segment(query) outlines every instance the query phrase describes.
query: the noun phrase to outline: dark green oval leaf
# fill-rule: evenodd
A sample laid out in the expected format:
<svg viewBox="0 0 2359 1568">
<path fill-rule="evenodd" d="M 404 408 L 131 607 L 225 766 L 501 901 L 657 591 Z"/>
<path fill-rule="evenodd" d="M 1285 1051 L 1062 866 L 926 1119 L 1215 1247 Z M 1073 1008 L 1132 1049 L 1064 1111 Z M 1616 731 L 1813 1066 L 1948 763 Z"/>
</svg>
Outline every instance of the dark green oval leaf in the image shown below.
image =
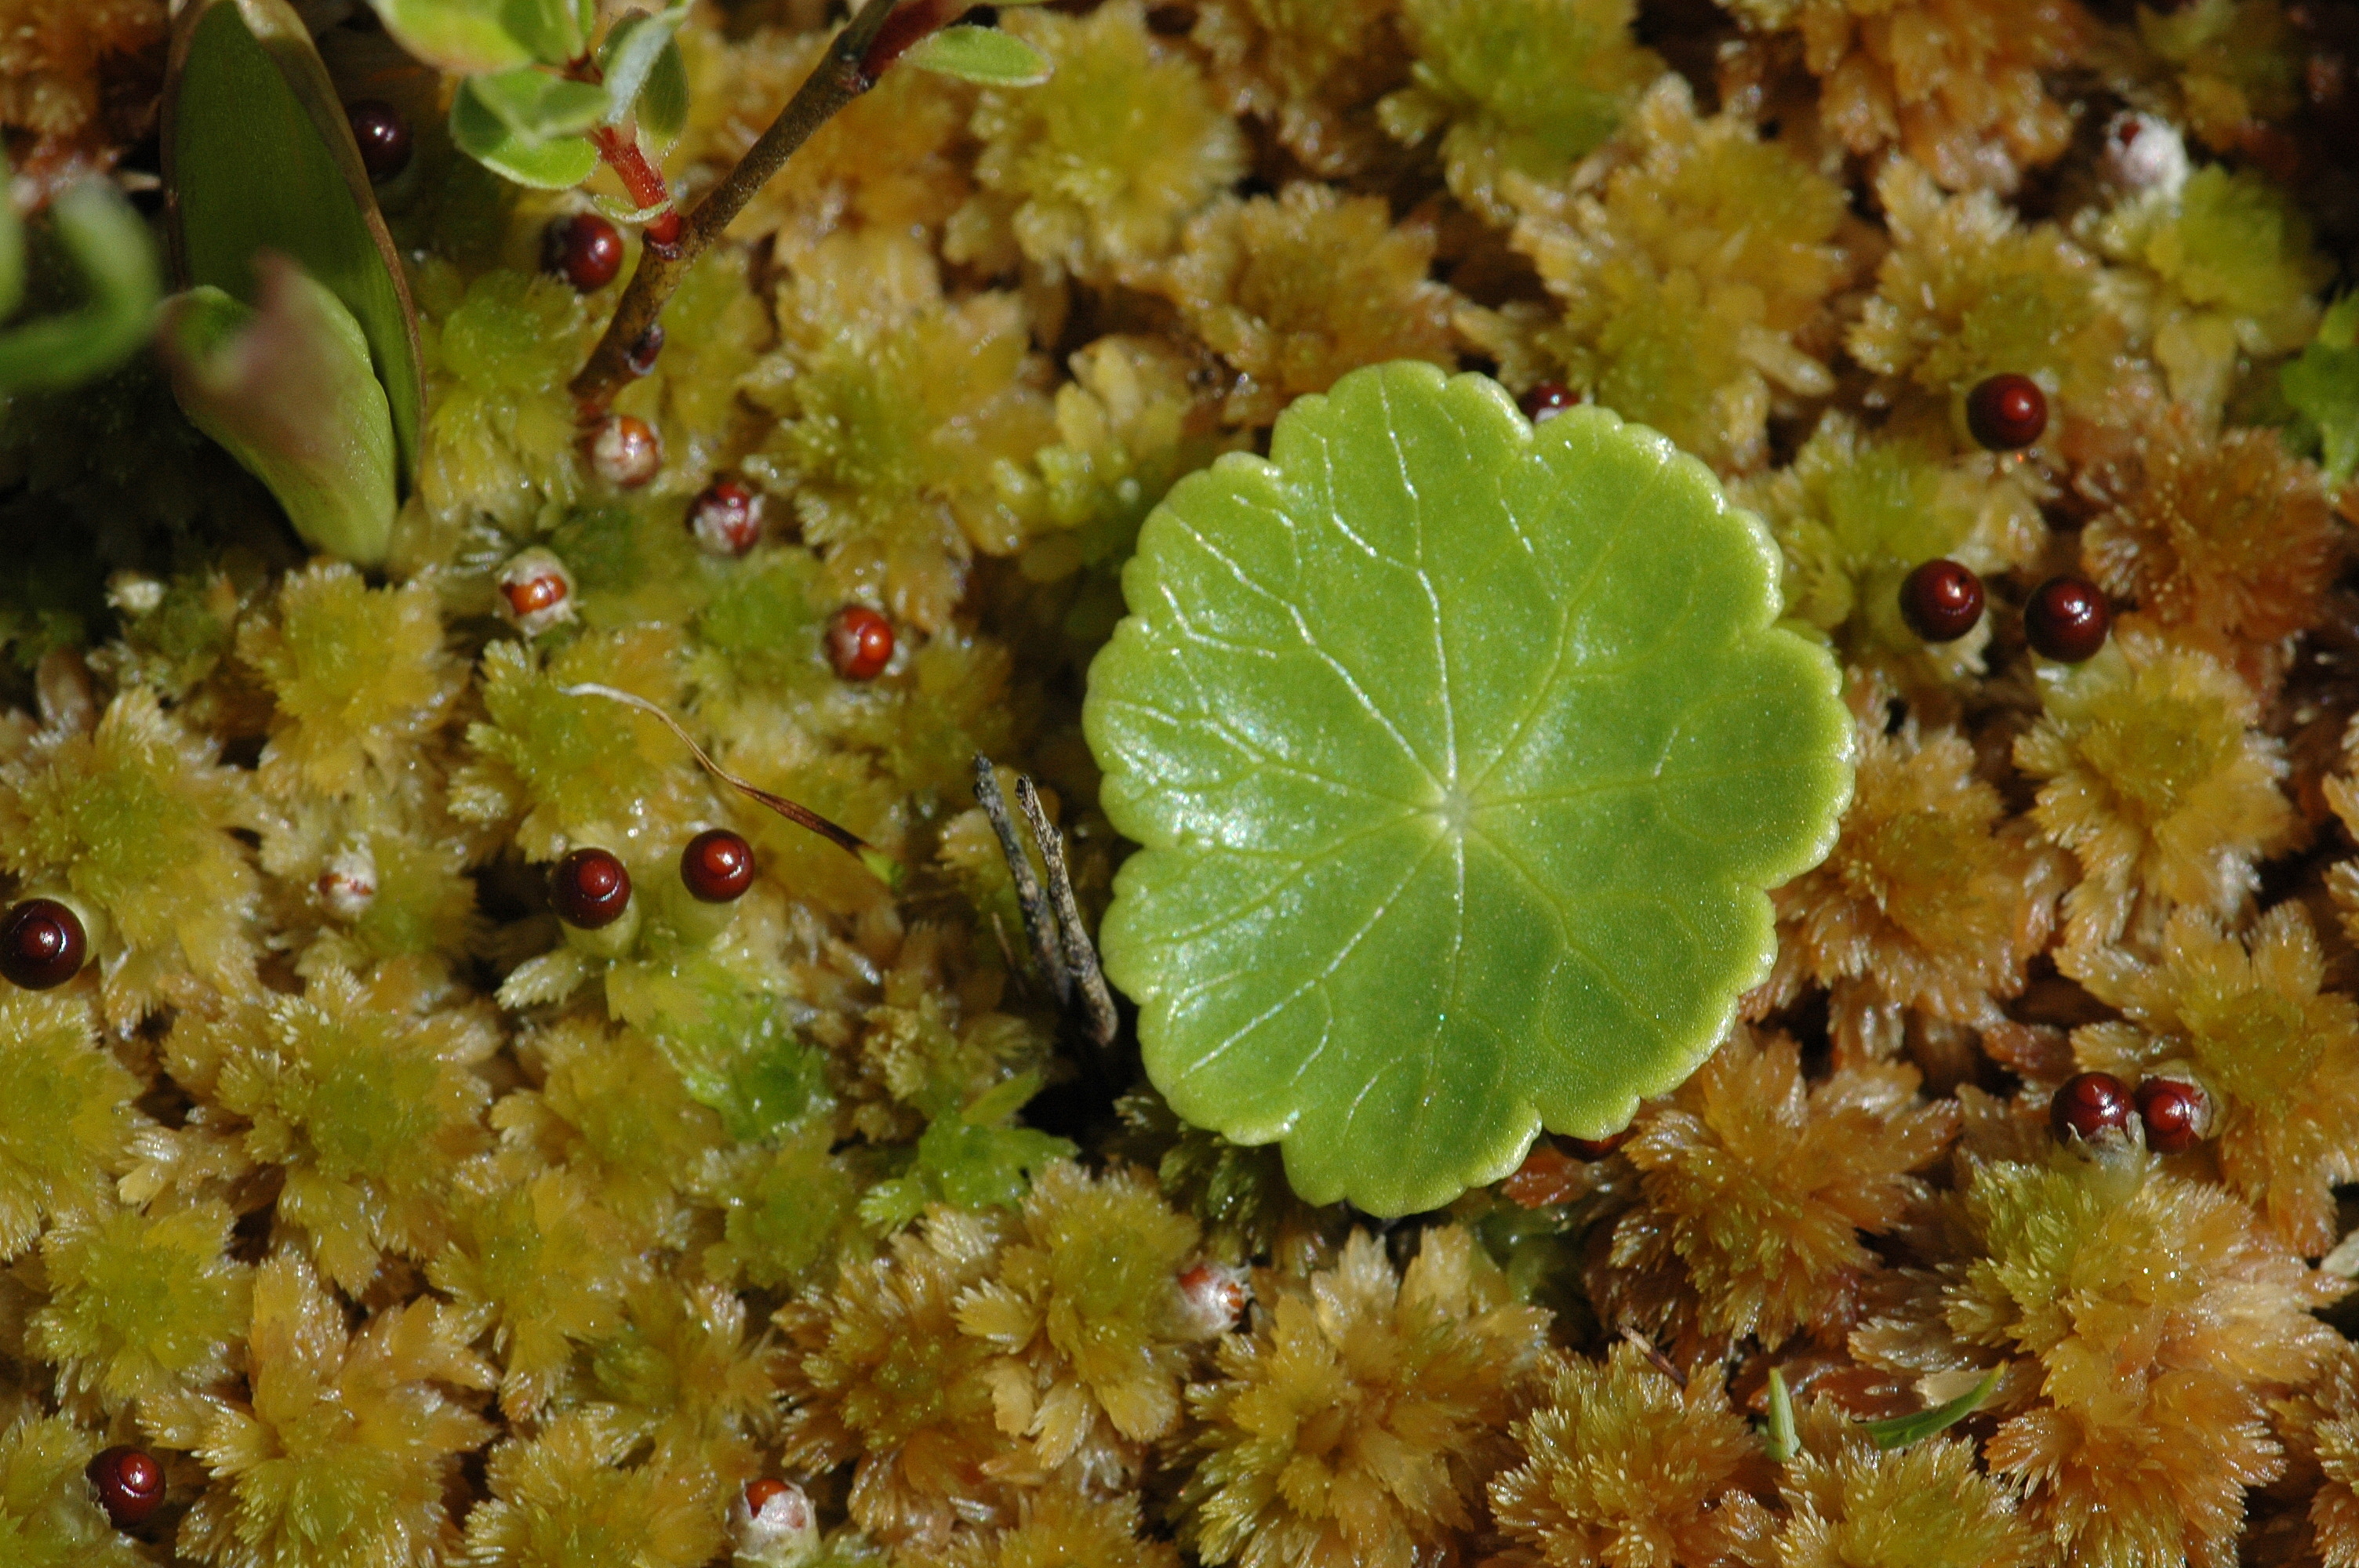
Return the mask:
<svg viewBox="0 0 2359 1568">
<path fill-rule="evenodd" d="M 1136 1000 L 1147 1073 L 1179 1113 L 1242 1144 L 1278 1141 L 1300 1195 L 1390 1215 L 1430 1208 L 1515 1169 L 1539 1129 L 1603 1137 L 1703 1060 L 1775 954 L 1769 888 L 1815 863 L 1832 845 L 1849 785 L 1850 725 L 1830 655 L 1777 625 L 1778 555 L 1759 521 L 1728 504 L 1709 470 L 1658 435 L 1590 406 L 1533 429 L 1495 382 L 1406 362 L 1356 371 L 1277 421 L 1269 460 L 1235 454 L 1181 481 L 1147 521 L 1123 581 L 1130 613 L 1092 667 L 1083 720 L 1114 825 L 1144 846 L 1121 870 L 1103 934 L 1107 972 Z"/>
<path fill-rule="evenodd" d="M 1023 39 L 994 27 L 962 25 L 945 28 L 922 38 L 901 56 L 902 63 L 963 80 L 998 86 L 1029 86 L 1048 81 L 1051 71 L 1048 59 Z"/>
<path fill-rule="evenodd" d="M 587 179 L 599 164 L 596 147 L 587 137 L 574 135 L 533 144 L 522 139 L 475 95 L 472 79 L 454 96 L 449 124 L 454 144 L 463 152 L 506 178 L 529 187 L 552 189 L 569 189 Z"/>
<path fill-rule="evenodd" d="M 49 210 L 60 243 L 75 264 L 87 300 L 76 309 L 0 330 L 0 392 L 72 386 L 99 375 L 131 355 L 149 336 L 160 291 L 160 276 L 154 244 L 144 222 L 110 182 L 92 178 L 75 184 L 54 200 Z M 23 289 L 23 237 L 12 207 L 0 196 L 0 317 L 16 308 Z M 0 189 L 6 184 L 5 162 L 0 162 Z"/>
<path fill-rule="evenodd" d="M 162 151 L 176 269 L 185 286 L 211 285 L 252 306 L 258 300 L 253 259 L 265 249 L 281 252 L 336 295 L 361 327 L 388 400 L 402 481 L 416 473 L 424 381 L 414 313 L 397 254 L 386 229 L 341 103 L 302 22 L 285 0 L 193 0 L 177 25 L 165 92 Z"/>
</svg>

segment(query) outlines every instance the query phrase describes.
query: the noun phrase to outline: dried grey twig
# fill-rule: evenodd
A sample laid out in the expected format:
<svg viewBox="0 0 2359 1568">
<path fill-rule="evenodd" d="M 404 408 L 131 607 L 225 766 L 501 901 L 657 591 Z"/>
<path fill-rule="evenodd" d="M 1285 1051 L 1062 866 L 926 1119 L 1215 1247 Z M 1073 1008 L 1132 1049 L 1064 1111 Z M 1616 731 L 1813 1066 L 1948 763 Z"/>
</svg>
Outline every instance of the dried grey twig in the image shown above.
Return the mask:
<svg viewBox="0 0 2359 1568">
<path fill-rule="evenodd" d="M 988 758 L 978 755 L 973 762 L 975 796 L 993 826 L 1010 871 L 1021 914 L 1042 974 L 1062 1008 L 1071 1009 L 1078 991 L 1086 1027 L 1093 1043 L 1102 1047 L 1111 1043 L 1119 1026 L 1113 998 L 1103 974 L 1093 943 L 1083 922 L 1066 860 L 1062 835 L 1049 819 L 1032 779 L 1018 774 L 1016 784 L 1019 806 L 1031 829 L 1049 881 L 1046 891 L 1035 873 Z"/>
</svg>

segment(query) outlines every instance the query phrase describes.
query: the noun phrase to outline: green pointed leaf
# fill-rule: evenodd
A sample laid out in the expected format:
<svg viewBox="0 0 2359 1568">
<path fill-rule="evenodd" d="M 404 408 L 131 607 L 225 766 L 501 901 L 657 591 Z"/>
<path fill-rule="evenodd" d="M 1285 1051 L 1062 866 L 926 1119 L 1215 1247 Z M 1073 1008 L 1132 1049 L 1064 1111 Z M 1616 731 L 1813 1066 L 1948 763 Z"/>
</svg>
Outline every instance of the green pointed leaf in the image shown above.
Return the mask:
<svg viewBox="0 0 2359 1568">
<path fill-rule="evenodd" d="M 1765 1450 L 1774 1463 L 1789 1464 L 1799 1454 L 1800 1448 L 1790 1395 L 1780 1368 L 1773 1367 L 1768 1373 L 1768 1418 L 1764 1438 Z"/>
<path fill-rule="evenodd" d="M 157 252 L 145 223 L 110 182 L 92 178 L 69 188 L 49 207 L 57 236 L 80 275 L 86 302 L 77 308 L 0 330 L 0 393 L 74 385 L 103 373 L 128 357 L 149 337 L 161 288 Z M 23 285 L 22 235 L 12 207 L 0 196 L 0 316 L 20 302 Z M 0 188 L 5 185 L 5 165 L 0 165 Z"/>
<path fill-rule="evenodd" d="M 596 147 L 587 137 L 575 135 L 532 144 L 516 135 L 473 92 L 473 79 L 454 95 L 449 125 L 454 143 L 463 152 L 507 179 L 533 188 L 554 189 L 571 189 L 587 179 L 599 164 Z"/>
<path fill-rule="evenodd" d="M 1980 1408 L 1995 1390 L 2003 1368 L 1994 1368 L 1968 1392 L 1931 1410 L 1910 1415 L 1859 1423 L 1880 1449 L 1890 1450 L 1905 1447 L 1936 1434 Z"/>
<path fill-rule="evenodd" d="M 659 154 L 678 140 L 686 124 L 690 103 L 690 91 L 685 60 L 675 40 L 669 40 L 658 55 L 635 105 L 637 126 L 643 140 Z"/>
<path fill-rule="evenodd" d="M 472 75 L 505 70 L 532 62 L 532 49 L 507 27 L 503 16 L 507 0 L 369 0 L 388 33 L 414 58 L 454 75 Z"/>
<path fill-rule="evenodd" d="M 0 200 L 0 321 L 15 312 L 22 301 L 26 280 L 26 261 L 23 228 L 12 200 Z M 11 182 L 11 172 L 4 144 L 0 145 L 0 191 L 5 191 Z"/>
<path fill-rule="evenodd" d="M 1831 656 L 1777 624 L 1778 555 L 1758 520 L 1729 505 L 1708 470 L 1652 432 L 1585 406 L 1533 429 L 1495 382 L 1407 362 L 1356 371 L 1279 418 L 1268 460 L 1237 453 L 1181 481 L 1148 518 L 1123 580 L 1130 612 L 1091 670 L 1083 719 L 1111 820 L 1144 848 L 1120 871 L 1102 936 L 1108 974 L 1137 1001 L 1147 1071 L 1177 1112 L 1242 1144 L 1279 1141 L 1298 1193 L 1389 1215 L 1430 1208 L 1516 1169 L 1539 1129 L 1600 1138 L 1700 1065 L 1775 955 L 1769 888 L 1812 866 L 1832 846 L 1849 786 L 1850 727 Z"/>
<path fill-rule="evenodd" d="M 612 96 L 607 123 L 617 124 L 627 117 L 663 53 L 688 16 L 689 8 L 685 4 L 654 15 L 634 11 L 616 22 L 599 49 L 598 63 L 605 86 Z"/>
<path fill-rule="evenodd" d="M 312 546 L 364 568 L 383 563 L 396 512 L 395 439 L 385 389 L 375 373 L 363 329 L 337 296 L 282 257 L 267 253 L 256 262 L 262 278 L 259 308 L 249 308 L 217 287 L 203 286 L 174 297 L 165 308 L 158 333 L 176 398 L 190 419 L 272 491 L 300 536 Z"/>
<path fill-rule="evenodd" d="M 424 376 L 414 312 L 399 257 L 385 227 L 341 101 L 299 17 L 286 0 L 192 0 L 177 25 L 164 99 L 162 151 L 176 271 L 183 286 L 212 286 L 250 305 L 258 299 L 253 259 L 265 249 L 281 252 L 334 293 L 361 326 L 375 373 L 386 386 L 402 482 L 417 472 Z"/>
<path fill-rule="evenodd" d="M 963 25 L 945 28 L 921 38 L 900 57 L 903 63 L 963 80 L 998 86 L 1029 86 L 1048 81 L 1051 71 L 1047 59 L 1024 40 L 995 27 Z"/>
<path fill-rule="evenodd" d="M 462 94 L 471 94 L 480 106 L 489 111 L 513 136 L 528 147 L 585 132 L 604 121 L 611 100 L 604 86 L 569 80 L 532 66 L 514 70 L 470 79 L 462 88 Z"/>
</svg>

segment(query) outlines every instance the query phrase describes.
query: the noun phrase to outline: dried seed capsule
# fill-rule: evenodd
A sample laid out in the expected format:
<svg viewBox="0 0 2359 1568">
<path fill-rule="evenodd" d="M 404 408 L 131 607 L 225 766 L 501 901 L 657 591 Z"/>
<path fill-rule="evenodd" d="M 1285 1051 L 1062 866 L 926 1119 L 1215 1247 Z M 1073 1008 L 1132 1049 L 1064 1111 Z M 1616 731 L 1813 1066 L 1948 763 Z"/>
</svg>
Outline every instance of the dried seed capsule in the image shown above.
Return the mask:
<svg viewBox="0 0 2359 1568">
<path fill-rule="evenodd" d="M 764 503 L 762 494 L 734 479 L 723 478 L 714 481 L 697 496 L 687 513 L 686 523 L 700 546 L 712 555 L 729 557 L 741 557 L 750 551 L 762 536 Z"/>
<path fill-rule="evenodd" d="M 2023 611 L 2027 639 L 2039 654 L 2060 663 L 2080 663 L 2094 655 L 2104 644 L 2110 627 L 2110 611 L 2102 591 L 2084 579 L 2068 575 L 2050 579 L 2035 591 Z"/>
<path fill-rule="evenodd" d="M 1984 379 L 1972 389 L 1966 402 L 1967 423 L 1974 438 L 1986 449 L 1998 451 L 2018 450 L 2038 440 L 2048 422 L 2047 398 L 2040 387 L 2027 376 L 2006 372 Z"/>
<path fill-rule="evenodd" d="M 592 431 L 589 445 L 592 466 L 601 481 L 615 489 L 636 489 L 656 478 L 662 466 L 661 444 L 656 431 L 647 422 L 633 416 L 616 415 L 601 419 Z"/>
<path fill-rule="evenodd" d="M 2104 1072 L 2082 1072 L 2065 1081 L 2051 1100 L 2051 1126 L 2060 1141 L 2075 1136 L 2085 1141 L 2093 1141 L 2104 1134 L 2125 1130 L 2133 1113 L 2130 1093 L 2118 1077 Z"/>
<path fill-rule="evenodd" d="M 625 257 L 624 237 L 614 224 L 595 213 L 581 213 L 551 222 L 543 238 L 543 270 L 564 277 L 578 292 L 588 294 L 602 288 L 617 277 Z"/>
<path fill-rule="evenodd" d="M 1900 611 L 1910 628 L 1926 642 L 1939 643 L 1952 642 L 1968 634 L 1979 622 L 1984 606 L 1984 591 L 1981 579 L 1973 570 L 1952 560 L 1938 558 L 1922 563 L 1903 581 L 1899 595 Z"/>
<path fill-rule="evenodd" d="M 1178 1282 L 1185 1306 L 1186 1318 L 1201 1336 L 1207 1337 L 1232 1331 L 1241 1320 L 1250 1298 L 1246 1276 L 1243 1271 L 1208 1260 L 1198 1263 L 1180 1273 Z"/>
<path fill-rule="evenodd" d="M 397 178 L 408 167 L 413 153 L 412 131 L 405 118 L 388 103 L 373 98 L 353 102 L 347 108 L 348 120 L 366 173 L 373 183 L 381 184 Z"/>
<path fill-rule="evenodd" d="M 534 636 L 574 617 L 574 586 L 570 571 L 560 557 L 545 548 L 535 547 L 519 553 L 503 567 L 497 578 L 503 615 L 525 636 Z"/>
<path fill-rule="evenodd" d="M 549 876 L 549 900 L 562 921 L 582 930 L 598 930 L 613 924 L 624 914 L 631 896 L 631 881 L 627 870 L 617 857 L 602 848 L 582 848 L 570 852 L 556 864 Z"/>
<path fill-rule="evenodd" d="M 44 990 L 62 985 L 78 974 L 89 956 L 85 927 L 71 908 L 55 900 L 38 897 L 17 903 L 0 917 L 0 975 L 25 989 Z"/>
<path fill-rule="evenodd" d="M 165 1488 L 161 1467 L 150 1454 L 128 1445 L 115 1445 L 103 1450 L 91 1460 L 85 1472 L 112 1523 L 119 1530 L 136 1525 L 151 1516 L 163 1500 Z"/>
<path fill-rule="evenodd" d="M 2147 1145 L 2160 1153 L 2174 1154 L 2193 1148 L 2210 1134 L 2213 1111 L 2208 1092 L 2193 1081 L 2172 1076 L 2155 1076 L 2142 1080 L 2135 1094 L 2135 1105 L 2144 1125 Z"/>
<path fill-rule="evenodd" d="M 1563 384 L 1543 380 L 1531 385 L 1518 398 L 1519 407 L 1531 422 L 1538 425 L 1578 405 L 1580 397 Z"/>
<path fill-rule="evenodd" d="M 714 903 L 732 902 L 743 895 L 756 879 L 756 862 L 750 844 L 741 835 L 725 828 L 712 828 L 696 835 L 683 849 L 679 868 L 685 887 L 700 902 Z"/>
<path fill-rule="evenodd" d="M 882 613 L 866 606 L 854 605 L 843 608 L 832 619 L 827 631 L 827 646 L 832 664 L 841 678 L 864 682 L 884 671 L 895 651 L 895 635 L 891 624 Z"/>
</svg>

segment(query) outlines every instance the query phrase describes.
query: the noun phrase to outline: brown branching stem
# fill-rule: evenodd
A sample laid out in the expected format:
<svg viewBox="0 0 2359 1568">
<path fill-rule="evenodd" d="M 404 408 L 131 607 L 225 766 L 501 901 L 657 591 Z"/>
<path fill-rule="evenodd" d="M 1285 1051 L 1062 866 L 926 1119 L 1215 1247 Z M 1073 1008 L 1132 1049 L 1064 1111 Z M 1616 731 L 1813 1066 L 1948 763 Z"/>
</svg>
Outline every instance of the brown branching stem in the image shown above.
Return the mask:
<svg viewBox="0 0 2359 1568">
<path fill-rule="evenodd" d="M 635 379 L 629 362 L 631 349 L 648 332 L 690 265 L 722 234 L 760 189 L 816 131 L 873 83 L 873 70 L 883 65 L 869 57 L 895 8 L 896 0 L 866 0 L 774 122 L 732 169 L 683 221 L 668 254 L 647 246 L 604 333 L 570 388 L 585 420 L 602 415 L 618 391 Z"/>
</svg>

